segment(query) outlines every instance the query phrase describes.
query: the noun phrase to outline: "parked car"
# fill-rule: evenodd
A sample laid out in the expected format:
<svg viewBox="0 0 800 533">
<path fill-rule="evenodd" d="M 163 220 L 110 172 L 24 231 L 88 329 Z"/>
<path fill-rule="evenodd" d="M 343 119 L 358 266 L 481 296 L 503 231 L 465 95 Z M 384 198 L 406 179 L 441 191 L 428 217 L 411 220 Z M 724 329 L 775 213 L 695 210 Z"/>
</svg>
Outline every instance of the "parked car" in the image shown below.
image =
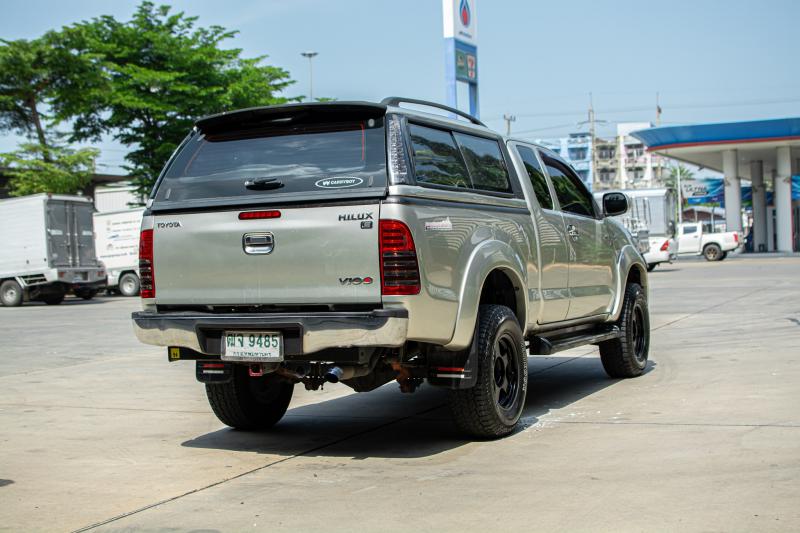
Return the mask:
<svg viewBox="0 0 800 533">
<path fill-rule="evenodd" d="M 98 258 L 104 263 L 107 273 L 107 289 L 115 290 L 124 296 L 135 296 L 139 295 L 140 283 L 138 271 L 139 234 L 144 208 L 131 209 L 94 214 L 95 241 Z"/>
<path fill-rule="evenodd" d="M 707 261 L 720 261 L 726 258 L 727 254 L 740 246 L 739 232 L 720 232 L 710 233 L 701 221 L 695 223 L 684 223 L 679 225 L 679 235 L 678 239 L 679 245 L 678 254 L 683 255 L 703 255 Z"/>
<path fill-rule="evenodd" d="M 12 199 L 0 200 L 0 301 L 5 306 L 13 307 L 21 305 L 25 301 L 37 300 L 53 305 L 61 303 L 69 292 L 84 299 L 91 299 L 106 283 L 105 269 L 95 254 L 92 219 L 93 206 L 91 200 L 77 196 L 39 194 Z"/>
<path fill-rule="evenodd" d="M 136 334 L 142 342 L 168 347 L 168 360 L 196 360 L 196 377 L 204 384 L 211 407 L 223 424 L 242 429 L 270 428 L 284 415 L 297 382 L 315 390 L 325 383 L 341 382 L 362 393 L 396 379 L 404 392 L 412 392 L 422 383 L 450 389 L 449 404 L 454 421 L 468 434 L 482 438 L 503 436 L 514 430 L 522 414 L 527 391 L 527 354 L 550 354 L 580 345 L 599 344 L 602 365 L 611 377 L 635 377 L 644 371 L 650 350 L 646 266 L 628 232 L 612 217 L 628 210 L 625 195 L 606 193 L 600 209 L 573 169 L 554 152 L 522 140 L 505 139 L 473 117 L 442 105 L 391 97 L 380 103 L 350 102 L 295 104 L 230 112 L 198 120 L 157 181 L 143 219 L 140 243 L 141 311 L 132 315 Z M 467 122 L 404 108 L 407 103 L 427 106 L 466 118 Z"/>
</svg>

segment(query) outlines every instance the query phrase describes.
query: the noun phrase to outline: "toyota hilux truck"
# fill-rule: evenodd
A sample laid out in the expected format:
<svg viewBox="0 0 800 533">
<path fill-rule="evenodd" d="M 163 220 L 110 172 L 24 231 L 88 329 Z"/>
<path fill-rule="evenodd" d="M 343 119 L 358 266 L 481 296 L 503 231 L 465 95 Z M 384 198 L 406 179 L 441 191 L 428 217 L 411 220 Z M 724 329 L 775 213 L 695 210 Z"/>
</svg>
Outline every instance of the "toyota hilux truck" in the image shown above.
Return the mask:
<svg viewBox="0 0 800 533">
<path fill-rule="evenodd" d="M 554 152 L 522 140 L 503 138 L 473 117 L 452 108 L 422 101 L 393 97 L 379 103 L 351 102 L 293 104 L 228 112 L 199 119 L 158 177 L 144 213 L 140 238 L 141 311 L 132 314 L 135 332 L 141 342 L 166 347 L 168 361 L 194 360 L 196 379 L 204 384 L 211 408 L 223 424 L 244 430 L 263 430 L 276 424 L 286 412 L 296 383 L 314 391 L 326 383 L 342 383 L 359 392 L 371 391 L 395 379 L 403 392 L 414 392 L 421 384 L 449 389 L 448 402 L 455 424 L 474 438 L 496 438 L 513 432 L 523 412 L 528 386 L 528 355 L 549 354 L 584 345 L 598 345 L 603 367 L 612 378 L 638 377 L 646 369 L 649 347 L 647 267 L 629 233 L 612 217 L 627 211 L 627 198 L 621 193 L 606 193 L 599 207 L 571 167 Z"/>
</svg>

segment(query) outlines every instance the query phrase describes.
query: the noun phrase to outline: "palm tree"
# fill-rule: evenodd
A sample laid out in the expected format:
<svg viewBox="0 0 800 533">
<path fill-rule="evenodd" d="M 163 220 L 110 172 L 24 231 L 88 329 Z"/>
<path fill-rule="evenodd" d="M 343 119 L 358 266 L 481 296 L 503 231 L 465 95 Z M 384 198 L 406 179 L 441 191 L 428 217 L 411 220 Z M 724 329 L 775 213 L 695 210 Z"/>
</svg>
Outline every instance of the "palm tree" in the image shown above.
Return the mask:
<svg viewBox="0 0 800 533">
<path fill-rule="evenodd" d="M 664 180 L 664 185 L 668 188 L 676 190 L 679 176 L 681 181 L 694 179 L 694 172 L 682 164 L 679 164 L 670 168 L 670 173 Z"/>
</svg>

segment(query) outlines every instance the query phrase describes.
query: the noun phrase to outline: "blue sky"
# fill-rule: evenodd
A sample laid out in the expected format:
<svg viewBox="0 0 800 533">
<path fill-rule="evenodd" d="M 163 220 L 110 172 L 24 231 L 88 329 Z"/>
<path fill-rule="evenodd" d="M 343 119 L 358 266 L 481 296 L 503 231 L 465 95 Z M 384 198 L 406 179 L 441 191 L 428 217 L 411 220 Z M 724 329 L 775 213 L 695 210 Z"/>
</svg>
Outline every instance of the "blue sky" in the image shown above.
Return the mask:
<svg viewBox="0 0 800 533">
<path fill-rule="evenodd" d="M 598 119 L 610 121 L 599 133 L 611 132 L 615 122 L 655 120 L 655 92 L 659 92 L 664 124 L 738 120 L 800 115 L 800 75 L 796 29 L 800 14 L 800 2 L 793 0 L 703 0 L 660 2 L 600 1 L 477 0 L 481 118 L 495 129 L 503 129 L 503 113 L 517 115 L 514 131 L 527 138 L 556 136 L 579 130 L 577 123 L 585 119 L 591 91 Z M 288 95 L 308 94 L 308 63 L 299 53 L 310 48 L 320 53 L 314 60 L 314 94 L 345 100 L 378 100 L 389 94 L 444 101 L 444 54 L 440 0 L 218 0 L 170 1 L 175 10 L 198 16 L 200 25 L 218 24 L 241 33 L 227 45 L 244 49 L 245 56 L 268 55 L 267 62 L 287 69 L 297 83 L 289 89 Z M 0 36 L 4 39 L 33 38 L 52 28 L 104 14 L 127 20 L 138 1 L 72 0 L 68 1 L 3 0 Z M 124 147 L 102 143 L 101 171 L 113 171 L 124 155 Z M 12 149 L 17 139 L 0 138 L 0 150 Z"/>
</svg>

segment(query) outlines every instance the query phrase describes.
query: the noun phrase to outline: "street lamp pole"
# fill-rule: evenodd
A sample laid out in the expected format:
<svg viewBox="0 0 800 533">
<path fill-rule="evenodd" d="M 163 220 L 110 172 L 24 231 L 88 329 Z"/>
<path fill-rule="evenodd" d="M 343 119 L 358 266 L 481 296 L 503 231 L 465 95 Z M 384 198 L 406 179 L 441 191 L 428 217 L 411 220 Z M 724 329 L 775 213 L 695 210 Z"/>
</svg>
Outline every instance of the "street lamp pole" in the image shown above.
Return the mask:
<svg viewBox="0 0 800 533">
<path fill-rule="evenodd" d="M 309 101 L 313 101 L 313 66 L 312 59 L 319 54 L 313 51 L 308 51 L 300 53 L 302 56 L 308 58 L 309 62 Z"/>
</svg>

